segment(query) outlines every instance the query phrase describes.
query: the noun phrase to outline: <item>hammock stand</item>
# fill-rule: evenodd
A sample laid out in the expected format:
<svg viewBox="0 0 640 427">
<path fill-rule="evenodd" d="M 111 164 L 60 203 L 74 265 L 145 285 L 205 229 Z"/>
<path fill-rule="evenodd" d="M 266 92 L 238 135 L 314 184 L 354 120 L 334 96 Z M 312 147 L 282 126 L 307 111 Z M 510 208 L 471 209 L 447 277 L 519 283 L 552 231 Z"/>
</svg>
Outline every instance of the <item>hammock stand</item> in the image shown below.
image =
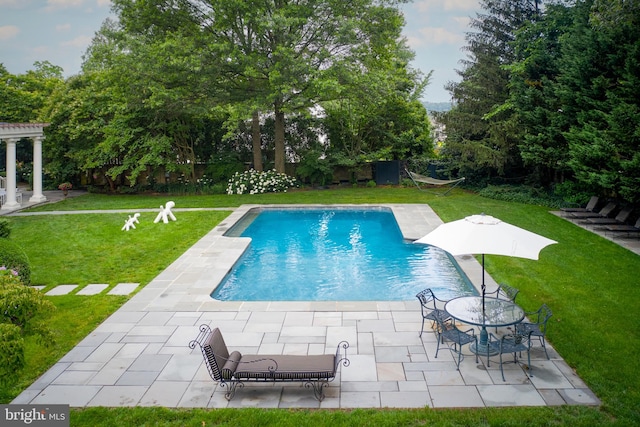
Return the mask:
<svg viewBox="0 0 640 427">
<path fill-rule="evenodd" d="M 406 171 L 411 180 L 412 180 L 419 190 L 429 192 L 441 196 L 445 196 L 458 185 L 465 180 L 465 177 L 460 178 L 452 180 L 442 180 L 426 176 L 416 173 L 412 172 L 407 169 Z M 425 184 L 432 186 L 443 186 L 450 185 L 446 191 L 442 192 L 431 191 L 427 189 L 420 186 L 420 183 Z"/>
</svg>

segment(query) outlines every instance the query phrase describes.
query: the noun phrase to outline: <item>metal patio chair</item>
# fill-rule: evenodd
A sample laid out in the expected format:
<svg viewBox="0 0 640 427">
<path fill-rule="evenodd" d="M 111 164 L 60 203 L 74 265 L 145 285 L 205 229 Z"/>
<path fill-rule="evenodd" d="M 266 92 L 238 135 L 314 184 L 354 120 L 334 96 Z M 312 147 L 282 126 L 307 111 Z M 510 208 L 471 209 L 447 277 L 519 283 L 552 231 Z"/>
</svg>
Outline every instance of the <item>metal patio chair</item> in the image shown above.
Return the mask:
<svg viewBox="0 0 640 427">
<path fill-rule="evenodd" d="M 436 297 L 431 289 L 427 288 L 416 295 L 416 296 L 420 302 L 422 318 L 422 327 L 419 335 L 421 338 L 424 328 L 425 320 L 431 320 L 431 326 L 438 337 L 437 329 L 434 328 L 438 322 L 444 322 L 451 318 L 444 309 L 445 300 L 442 300 Z"/>
<path fill-rule="evenodd" d="M 551 309 L 544 303 L 537 311 L 524 313 L 530 321 L 528 322 L 522 322 L 516 325 L 516 330 L 518 333 L 525 334 L 530 333 L 532 337 L 538 338 L 545 352 L 547 359 L 549 358 L 546 347 L 546 342 L 545 338 L 548 327 L 549 318 L 553 315 Z"/>
<path fill-rule="evenodd" d="M 462 352 L 462 347 L 467 344 L 474 343 L 477 348 L 478 341 L 473 328 L 463 331 L 457 328 L 454 322 L 436 320 L 438 343 L 435 358 L 437 358 L 441 341 L 443 344 L 447 341 L 451 343 L 448 347 L 451 352 L 458 355 L 456 363 L 457 371 L 464 356 Z M 476 363 L 478 363 L 478 356 L 476 352 Z"/>
<path fill-rule="evenodd" d="M 519 289 L 510 286 L 505 284 L 500 284 L 496 290 L 491 292 L 486 292 L 485 295 L 488 296 L 492 296 L 496 298 L 510 301 L 515 303 L 515 300 L 519 292 Z M 498 329 L 496 326 L 495 330 L 497 333 Z"/>
<path fill-rule="evenodd" d="M 485 292 L 485 295 L 488 296 L 493 295 L 495 298 L 507 300 L 514 302 L 520 290 L 505 284 L 500 284 L 496 290 L 491 292 Z"/>
<path fill-rule="evenodd" d="M 501 337 L 497 337 L 490 333 L 487 349 L 487 366 L 490 366 L 490 353 L 497 353 L 500 357 L 500 368 L 503 381 L 506 381 L 503 368 L 503 364 L 508 363 L 519 363 L 519 357 L 523 351 L 527 353 L 527 367 L 530 371 L 532 369 L 530 360 L 531 332 L 525 333 L 517 332 L 513 334 L 507 334 Z M 504 361 L 503 356 L 505 354 L 513 354 L 513 360 Z"/>
</svg>

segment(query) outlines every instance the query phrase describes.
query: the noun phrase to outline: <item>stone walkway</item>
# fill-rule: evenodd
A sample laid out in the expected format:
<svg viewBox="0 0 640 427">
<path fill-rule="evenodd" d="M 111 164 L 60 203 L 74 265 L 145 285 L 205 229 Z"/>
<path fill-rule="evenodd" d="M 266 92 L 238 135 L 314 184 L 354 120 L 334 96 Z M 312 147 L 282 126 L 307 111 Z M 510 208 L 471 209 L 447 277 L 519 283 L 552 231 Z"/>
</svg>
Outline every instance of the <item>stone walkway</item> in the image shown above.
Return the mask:
<svg viewBox="0 0 640 427">
<path fill-rule="evenodd" d="M 55 296 L 68 295 L 70 294 L 88 296 L 101 294 L 101 293 L 111 286 L 108 284 L 89 284 L 83 287 L 76 292 L 73 292 L 80 286 L 75 284 L 61 284 L 53 287 L 45 292 L 45 295 L 50 296 Z M 130 294 L 138 288 L 139 284 L 137 283 L 120 283 L 116 285 L 105 294 L 110 295 L 117 295 L 121 296 Z M 42 290 L 46 288 L 45 286 L 34 286 Z"/>
<path fill-rule="evenodd" d="M 148 284 L 13 401 L 17 404 L 68 404 L 74 407 L 103 406 L 161 406 L 175 408 L 259 407 L 264 408 L 374 408 L 536 406 L 573 404 L 578 405 L 599 405 L 598 399 L 548 343 L 549 361 L 540 347 L 533 348 L 531 370 L 514 363 L 505 367 L 506 383 L 501 378 L 497 358 L 488 366 L 485 358 L 465 357 L 458 371 L 450 353 L 445 349 L 435 358 L 436 342 L 434 334 L 427 331 L 419 338 L 421 319 L 419 301 L 323 302 L 224 302 L 211 299 L 209 295 L 247 247 L 249 239 L 222 236 L 252 206 L 243 206 L 235 211 Z M 338 342 L 345 339 L 350 343 L 349 356 L 351 363 L 328 388 L 323 403 L 315 400 L 311 391 L 295 383 L 251 385 L 239 389 L 231 403 L 224 398 L 224 390 L 209 378 L 199 350 L 188 349 L 188 343 L 195 338 L 202 323 L 220 327 L 229 348 L 246 353 L 271 354 L 312 354 L 333 353 Z M 427 205 L 411 205 L 388 205 L 393 211 L 405 238 L 412 240 L 421 237 L 442 222 Z M 473 256 L 456 257 L 458 262 L 470 279 L 481 277 L 481 266 Z M 496 288 L 495 281 L 487 276 L 488 291 Z"/>
</svg>

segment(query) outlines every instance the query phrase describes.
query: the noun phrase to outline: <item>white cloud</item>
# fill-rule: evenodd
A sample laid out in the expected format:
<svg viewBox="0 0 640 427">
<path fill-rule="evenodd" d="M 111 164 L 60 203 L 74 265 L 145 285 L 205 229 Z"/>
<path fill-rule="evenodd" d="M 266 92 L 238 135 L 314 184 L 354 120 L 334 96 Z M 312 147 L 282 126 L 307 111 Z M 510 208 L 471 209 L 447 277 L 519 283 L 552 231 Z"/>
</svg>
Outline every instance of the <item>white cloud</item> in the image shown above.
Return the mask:
<svg viewBox="0 0 640 427">
<path fill-rule="evenodd" d="M 409 35 L 405 37 L 407 42 L 407 45 L 413 50 L 423 45 L 424 45 L 424 40 L 419 37 Z"/>
<path fill-rule="evenodd" d="M 8 26 L 1 26 L 0 29 L 0 40 L 9 40 L 14 38 L 20 33 L 20 29 L 16 26 L 10 25 Z"/>
<path fill-rule="evenodd" d="M 36 46 L 31 49 L 31 52 L 38 56 L 44 56 L 48 54 L 50 50 L 48 46 Z"/>
<path fill-rule="evenodd" d="M 45 11 L 50 12 L 56 11 L 64 9 L 73 8 L 79 7 L 83 5 L 85 0 L 47 0 L 47 6 L 45 7 Z"/>
<path fill-rule="evenodd" d="M 52 7 L 64 8 L 81 6 L 83 5 L 85 0 L 47 0 L 47 4 Z"/>
<path fill-rule="evenodd" d="M 86 36 L 79 36 L 75 38 L 61 43 L 62 46 L 69 47 L 67 46 L 75 47 L 79 47 L 83 48 L 87 46 L 91 43 L 92 39 L 92 37 Z"/>
<path fill-rule="evenodd" d="M 470 21 L 471 23 L 471 17 L 469 16 L 455 16 L 451 18 L 456 24 L 459 28 L 467 29 L 469 26 Z"/>
<path fill-rule="evenodd" d="M 60 24 L 55 26 L 55 30 L 58 31 L 65 32 L 70 30 L 71 28 L 71 24 L 67 24 Z"/>
<path fill-rule="evenodd" d="M 479 8 L 479 0 L 419 0 L 414 3 L 420 12 L 424 12 L 432 9 L 450 11 L 472 11 Z"/>
<path fill-rule="evenodd" d="M 111 7 L 111 0 L 97 0 L 97 3 L 98 7 Z"/>
<path fill-rule="evenodd" d="M 457 45 L 464 42 L 464 35 L 459 33 L 455 33 L 441 27 L 423 27 L 418 30 L 421 36 L 420 39 L 420 44 L 432 45 L 453 44 Z"/>
</svg>

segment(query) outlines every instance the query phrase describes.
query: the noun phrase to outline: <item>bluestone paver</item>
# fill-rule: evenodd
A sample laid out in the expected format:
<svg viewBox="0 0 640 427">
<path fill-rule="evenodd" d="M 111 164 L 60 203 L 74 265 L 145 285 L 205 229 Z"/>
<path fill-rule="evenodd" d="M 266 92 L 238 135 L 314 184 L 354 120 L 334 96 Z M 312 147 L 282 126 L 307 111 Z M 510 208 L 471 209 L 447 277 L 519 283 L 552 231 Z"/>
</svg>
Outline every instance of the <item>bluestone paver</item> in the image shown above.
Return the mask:
<svg viewBox="0 0 640 427">
<path fill-rule="evenodd" d="M 115 287 L 108 291 L 109 296 L 110 295 L 128 295 L 136 289 L 139 285 L 139 283 L 120 283 L 115 286 Z"/>
<path fill-rule="evenodd" d="M 63 285 L 59 285 L 46 292 L 45 295 L 50 296 L 56 296 L 67 295 L 77 288 L 78 286 L 79 285 L 71 284 L 65 284 Z"/>
<path fill-rule="evenodd" d="M 79 290 L 76 294 L 77 295 L 96 295 L 100 293 L 109 287 L 109 285 L 107 284 L 88 284 L 88 285 Z"/>
</svg>

